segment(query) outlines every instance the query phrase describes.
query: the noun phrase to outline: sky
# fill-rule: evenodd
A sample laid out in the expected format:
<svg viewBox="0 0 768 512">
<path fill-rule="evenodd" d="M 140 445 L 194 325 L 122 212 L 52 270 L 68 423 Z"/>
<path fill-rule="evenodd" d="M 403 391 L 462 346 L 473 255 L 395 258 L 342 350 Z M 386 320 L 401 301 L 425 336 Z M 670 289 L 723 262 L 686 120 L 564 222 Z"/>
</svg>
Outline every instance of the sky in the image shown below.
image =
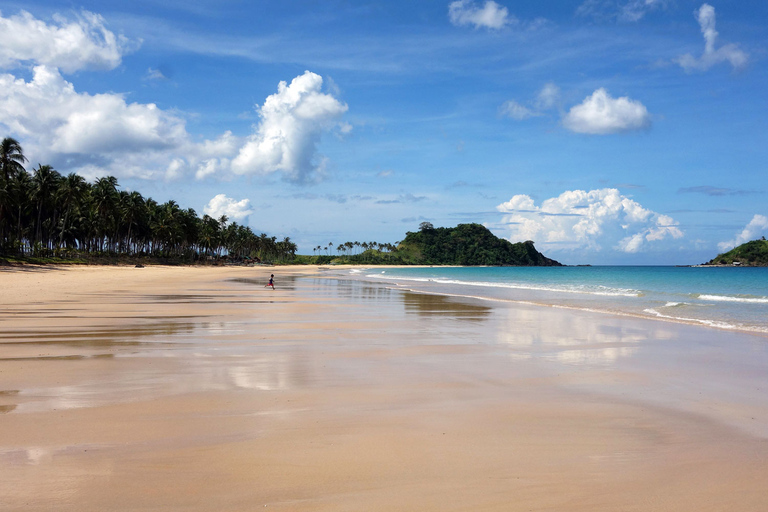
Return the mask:
<svg viewBox="0 0 768 512">
<path fill-rule="evenodd" d="M 303 253 L 349 241 L 397 242 L 424 222 L 447 227 L 475 221 L 512 242 L 532 240 L 540 252 L 565 264 L 697 264 L 743 242 L 768 234 L 768 75 L 767 71 L 768 3 L 754 0 L 689 1 L 685 0 L 419 1 L 301 1 L 179 0 L 122 2 L 82 0 L 76 3 L 27 0 L 0 3 L 0 136 L 17 138 L 29 160 L 28 171 L 47 163 L 63 174 L 75 172 L 90 180 L 107 175 L 117 176 L 120 187 L 163 202 L 173 199 L 184 208 L 247 225 L 257 233 L 291 238 Z"/>
</svg>

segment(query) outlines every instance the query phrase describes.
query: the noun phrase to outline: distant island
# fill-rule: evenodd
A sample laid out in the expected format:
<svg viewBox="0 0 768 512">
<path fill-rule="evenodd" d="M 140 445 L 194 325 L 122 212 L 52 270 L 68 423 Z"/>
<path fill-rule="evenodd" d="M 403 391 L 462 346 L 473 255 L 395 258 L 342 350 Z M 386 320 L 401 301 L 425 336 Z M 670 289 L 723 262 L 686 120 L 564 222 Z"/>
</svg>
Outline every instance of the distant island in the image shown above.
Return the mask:
<svg viewBox="0 0 768 512">
<path fill-rule="evenodd" d="M 750 241 L 736 247 L 728 252 L 720 254 L 708 262 L 703 265 L 707 266 L 728 265 L 759 267 L 768 266 L 768 241 L 763 237 L 762 239 Z"/>
<path fill-rule="evenodd" d="M 407 232 L 405 239 L 399 244 L 396 251 L 403 261 L 412 264 L 481 266 L 563 266 L 558 262 L 546 257 L 536 250 L 532 241 L 513 243 L 497 237 L 487 228 L 477 223 L 459 224 L 455 228 L 435 227 L 430 223 L 422 223 L 418 232 Z"/>
<path fill-rule="evenodd" d="M 392 244 L 346 242 L 334 248 L 331 243 L 326 248 L 317 247 L 316 251 L 328 251 L 316 256 L 297 256 L 297 263 L 332 264 L 351 264 L 374 265 L 380 264 L 399 265 L 446 265 L 469 266 L 563 266 L 558 262 L 546 257 L 536 250 L 532 241 L 513 243 L 495 236 L 485 227 L 476 223 L 458 225 L 452 228 L 441 227 L 435 228 L 430 222 L 422 222 L 417 232 L 407 232 L 403 241 Z M 338 252 L 334 255 L 327 252 L 332 248 Z"/>
</svg>

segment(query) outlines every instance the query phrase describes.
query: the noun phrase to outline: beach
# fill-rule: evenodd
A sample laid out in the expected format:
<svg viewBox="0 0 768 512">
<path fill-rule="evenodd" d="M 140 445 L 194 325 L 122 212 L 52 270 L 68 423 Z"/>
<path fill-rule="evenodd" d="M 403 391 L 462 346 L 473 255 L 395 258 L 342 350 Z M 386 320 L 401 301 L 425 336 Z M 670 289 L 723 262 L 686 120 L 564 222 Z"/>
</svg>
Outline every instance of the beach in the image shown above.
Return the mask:
<svg viewBox="0 0 768 512">
<path fill-rule="evenodd" d="M 0 511 L 126 511 L 293 510 L 536 511 L 762 511 L 768 509 L 768 339 L 765 335 L 584 311 L 419 293 L 352 279 L 314 267 L 23 267 L 0 268 Z M 273 272 L 276 290 L 264 287 Z"/>
</svg>

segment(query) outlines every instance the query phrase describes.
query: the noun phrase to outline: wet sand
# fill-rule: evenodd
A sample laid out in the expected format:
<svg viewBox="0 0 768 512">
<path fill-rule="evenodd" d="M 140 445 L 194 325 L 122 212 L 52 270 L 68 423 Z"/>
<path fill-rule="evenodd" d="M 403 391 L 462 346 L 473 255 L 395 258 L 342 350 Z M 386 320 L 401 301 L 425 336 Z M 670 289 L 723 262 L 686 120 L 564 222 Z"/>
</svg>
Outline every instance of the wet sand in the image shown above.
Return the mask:
<svg viewBox="0 0 768 512">
<path fill-rule="evenodd" d="M 765 511 L 768 503 L 768 339 L 752 335 L 579 312 L 428 296 L 328 277 L 314 268 L 32 268 L 0 270 L 0 510 L 127 511 L 293 510 L 552 511 Z M 276 273 L 276 290 L 263 288 L 270 273 Z"/>
</svg>

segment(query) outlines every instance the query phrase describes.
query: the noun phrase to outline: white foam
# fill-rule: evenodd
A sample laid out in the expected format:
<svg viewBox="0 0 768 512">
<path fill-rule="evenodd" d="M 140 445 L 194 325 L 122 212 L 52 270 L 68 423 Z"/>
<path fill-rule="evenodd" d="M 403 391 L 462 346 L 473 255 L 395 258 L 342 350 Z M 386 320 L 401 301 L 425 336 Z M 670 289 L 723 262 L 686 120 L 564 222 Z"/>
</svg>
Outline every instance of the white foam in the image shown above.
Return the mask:
<svg viewBox="0 0 768 512">
<path fill-rule="evenodd" d="M 659 318 L 671 320 L 686 323 L 695 323 L 721 329 L 734 330 L 738 330 L 765 333 L 766 329 L 758 327 L 745 326 L 741 325 L 737 325 L 722 321 L 692 318 L 667 315 L 663 314 L 652 308 L 644 309 L 646 313 L 651 314 Z"/>
<path fill-rule="evenodd" d="M 440 278 L 407 277 L 399 276 L 388 276 L 387 279 L 394 279 L 402 281 L 423 282 L 454 285 L 499 288 L 538 291 L 569 293 L 604 296 L 621 297 L 638 297 L 643 296 L 641 292 L 637 290 L 616 288 L 611 288 L 603 286 L 598 286 L 594 288 L 589 288 L 583 285 L 577 286 L 563 286 L 559 287 L 555 286 L 533 285 L 521 283 L 502 283 L 482 281 L 475 282 Z M 365 276 L 372 278 L 382 278 L 381 274 L 373 274 Z"/>
<path fill-rule="evenodd" d="M 736 302 L 747 303 L 764 304 L 768 304 L 768 297 L 744 297 L 730 296 L 710 295 L 705 294 L 697 296 L 699 299 L 704 300 L 724 302 Z"/>
</svg>

